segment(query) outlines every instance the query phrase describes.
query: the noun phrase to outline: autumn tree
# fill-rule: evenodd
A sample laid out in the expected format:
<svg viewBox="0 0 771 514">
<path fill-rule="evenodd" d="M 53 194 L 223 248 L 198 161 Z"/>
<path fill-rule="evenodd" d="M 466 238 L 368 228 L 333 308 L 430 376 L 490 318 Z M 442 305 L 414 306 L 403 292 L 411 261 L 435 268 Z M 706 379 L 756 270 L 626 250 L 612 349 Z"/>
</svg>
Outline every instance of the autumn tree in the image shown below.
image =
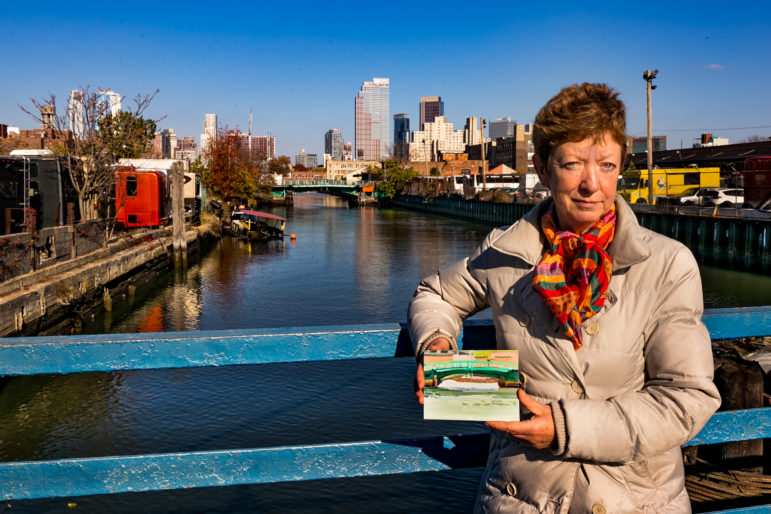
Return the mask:
<svg viewBox="0 0 771 514">
<path fill-rule="evenodd" d="M 292 170 L 291 161 L 289 157 L 284 155 L 282 155 L 272 159 L 268 163 L 268 169 L 271 174 L 278 174 L 284 176 L 288 175 Z"/>
<path fill-rule="evenodd" d="M 261 166 L 250 155 L 248 149 L 244 148 L 243 139 L 238 131 L 230 131 L 226 128 L 218 131 L 216 137 L 210 140 L 208 147 L 204 149 L 204 156 L 209 168 L 203 179 L 204 184 L 216 195 L 223 199 L 250 199 L 255 197 L 262 188 L 269 187 L 267 178 L 261 177 Z"/>
<path fill-rule="evenodd" d="M 91 206 L 98 202 L 107 203 L 112 197 L 115 185 L 114 165 L 118 156 L 125 152 L 131 153 L 147 146 L 158 120 L 143 120 L 143 115 L 159 90 L 149 94 L 135 96 L 132 107 L 114 117 L 110 115 L 109 102 L 104 101 L 101 93 L 92 91 L 88 85 L 70 94 L 63 109 L 57 103 L 56 96 L 52 94 L 42 100 L 30 99 L 32 108 L 20 106 L 21 110 L 38 122 L 42 122 L 41 108 L 53 105 L 56 113 L 48 124 L 53 131 L 55 142 L 54 148 L 56 153 L 67 158 L 62 161 L 73 187 L 77 194 L 81 216 L 85 220 L 98 217 Z"/>
</svg>

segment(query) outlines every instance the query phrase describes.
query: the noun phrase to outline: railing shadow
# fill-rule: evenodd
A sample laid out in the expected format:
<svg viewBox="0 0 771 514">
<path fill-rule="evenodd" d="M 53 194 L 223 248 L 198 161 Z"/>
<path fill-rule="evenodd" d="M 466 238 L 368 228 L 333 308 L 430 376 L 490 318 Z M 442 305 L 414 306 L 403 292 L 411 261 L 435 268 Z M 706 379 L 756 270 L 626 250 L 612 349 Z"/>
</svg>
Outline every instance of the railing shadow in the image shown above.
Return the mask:
<svg viewBox="0 0 771 514">
<path fill-rule="evenodd" d="M 339 443 L 88 458 L 69 458 L 45 461 L 0 462 L 0 498 L 16 500 L 189 488 L 386 475 L 483 467 L 490 433 L 463 433 L 425 437 Z M 371 325 L 147 334 L 129 334 L 0 339 L 0 376 L 233 365 L 402 357 L 413 356 L 412 346 L 404 324 Z M 718 412 L 687 446 L 771 437 L 771 408 Z M 771 307 L 709 310 L 703 318 L 714 339 L 771 335 Z M 490 320 L 467 320 L 462 331 L 463 349 L 494 347 L 495 331 Z"/>
</svg>

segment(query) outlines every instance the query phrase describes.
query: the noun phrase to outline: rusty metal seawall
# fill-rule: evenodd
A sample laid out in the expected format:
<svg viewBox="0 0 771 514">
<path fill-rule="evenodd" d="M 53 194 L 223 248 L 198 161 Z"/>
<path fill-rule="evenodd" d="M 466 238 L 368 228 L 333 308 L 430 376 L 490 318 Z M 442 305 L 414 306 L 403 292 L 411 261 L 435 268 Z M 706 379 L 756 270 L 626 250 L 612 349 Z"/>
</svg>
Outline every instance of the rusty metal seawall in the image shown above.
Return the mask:
<svg viewBox="0 0 771 514">
<path fill-rule="evenodd" d="M 771 268 L 771 213 L 747 209 L 689 206 L 655 205 L 631 205 L 641 225 L 686 244 L 700 262 L 739 270 L 767 273 Z M 511 203 L 499 203 L 437 197 L 431 198 L 401 195 L 394 198 L 394 204 L 401 207 L 447 216 L 492 226 L 500 226 L 512 224 L 526 213 L 534 205 Z"/>
</svg>

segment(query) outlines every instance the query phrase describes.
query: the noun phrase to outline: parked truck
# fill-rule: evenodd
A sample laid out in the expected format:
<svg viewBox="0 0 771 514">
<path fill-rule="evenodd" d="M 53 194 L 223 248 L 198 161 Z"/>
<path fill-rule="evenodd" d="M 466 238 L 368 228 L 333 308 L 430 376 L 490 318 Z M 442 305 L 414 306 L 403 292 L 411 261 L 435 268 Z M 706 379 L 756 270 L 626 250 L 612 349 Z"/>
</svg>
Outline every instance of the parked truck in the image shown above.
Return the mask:
<svg viewBox="0 0 771 514">
<path fill-rule="evenodd" d="M 170 178 L 171 168 L 174 163 L 181 163 L 186 171 L 184 173 L 185 181 L 183 189 L 185 212 L 185 217 L 197 222 L 200 218 L 203 201 L 203 193 L 201 183 L 201 178 L 198 174 L 187 171 L 188 169 L 187 161 L 171 159 L 138 159 L 120 159 L 118 163 L 122 166 L 132 166 L 138 171 L 159 171 L 165 174 L 167 179 L 166 183 L 170 185 Z"/>
<path fill-rule="evenodd" d="M 720 169 L 716 167 L 688 167 L 686 168 L 659 168 L 653 169 L 653 203 L 661 203 L 680 196 L 687 190 L 694 187 L 720 187 Z M 648 170 L 642 170 L 639 179 L 624 178 L 619 193 L 630 203 L 648 203 Z"/>
</svg>

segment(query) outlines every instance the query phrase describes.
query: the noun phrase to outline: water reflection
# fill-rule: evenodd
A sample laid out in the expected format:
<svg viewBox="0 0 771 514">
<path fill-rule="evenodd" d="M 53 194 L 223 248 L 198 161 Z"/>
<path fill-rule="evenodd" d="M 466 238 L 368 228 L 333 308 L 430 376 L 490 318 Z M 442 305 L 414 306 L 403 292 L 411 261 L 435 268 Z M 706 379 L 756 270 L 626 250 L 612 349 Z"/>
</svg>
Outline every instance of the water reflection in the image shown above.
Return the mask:
<svg viewBox="0 0 771 514">
<path fill-rule="evenodd" d="M 424 422 L 410 390 L 415 363 L 410 359 L 374 359 L 364 361 L 101 373 L 13 378 L 0 391 L 0 460 L 19 460 L 322 443 L 474 431 L 473 425 Z M 85 327 L 88 332 L 148 332 L 400 322 L 406 320 L 406 306 L 418 281 L 439 267 L 470 254 L 489 231 L 488 227 L 407 211 L 375 209 L 350 209 L 340 199 L 318 195 L 297 195 L 294 208 L 276 210 L 288 219 L 287 231 L 297 235 L 296 241 L 245 242 L 226 237 L 183 274 L 168 273 L 147 290 L 114 305 L 116 309 Z M 426 509 L 468 513 L 478 483 L 479 469 L 458 472 L 297 484 L 283 484 L 84 498 L 76 500 L 85 511 L 129 512 L 205 511 L 209 512 L 258 511 L 350 512 L 371 511 L 409 512 Z M 771 277 L 702 266 L 706 307 L 771 304 Z M 54 499 L 37 502 L 14 502 L 14 512 L 66 510 L 66 502 Z M 302 384 L 290 379 L 303 372 Z"/>
</svg>

